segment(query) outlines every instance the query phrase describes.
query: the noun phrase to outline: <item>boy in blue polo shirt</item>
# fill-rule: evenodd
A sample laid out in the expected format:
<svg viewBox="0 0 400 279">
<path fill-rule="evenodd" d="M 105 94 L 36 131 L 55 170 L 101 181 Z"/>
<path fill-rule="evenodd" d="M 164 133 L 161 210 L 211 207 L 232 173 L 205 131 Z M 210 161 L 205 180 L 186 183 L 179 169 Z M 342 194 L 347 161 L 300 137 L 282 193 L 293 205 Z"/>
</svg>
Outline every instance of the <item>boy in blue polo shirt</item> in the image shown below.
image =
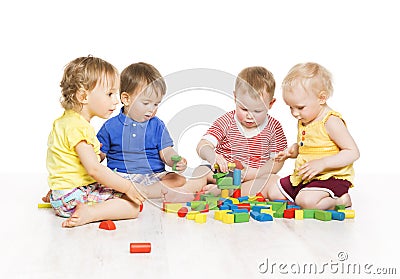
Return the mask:
<svg viewBox="0 0 400 279">
<path fill-rule="evenodd" d="M 165 165 L 173 166 L 172 156 L 178 156 L 173 147 L 173 142 L 165 125 L 162 120 L 155 116 L 158 106 L 166 92 L 166 84 L 158 70 L 150 64 L 141 62 L 132 64 L 122 71 L 120 79 L 120 97 L 123 107 L 118 115 L 106 121 L 98 132 L 97 136 L 102 145 L 103 158 L 107 157 L 107 166 L 126 178 L 137 184 L 143 195 L 149 198 L 161 198 L 161 188 L 167 187 L 172 188 L 182 186 L 186 181 L 185 177 L 173 172 L 165 171 Z M 186 159 L 182 157 L 175 167 L 177 171 L 184 171 L 187 166 Z"/>
</svg>

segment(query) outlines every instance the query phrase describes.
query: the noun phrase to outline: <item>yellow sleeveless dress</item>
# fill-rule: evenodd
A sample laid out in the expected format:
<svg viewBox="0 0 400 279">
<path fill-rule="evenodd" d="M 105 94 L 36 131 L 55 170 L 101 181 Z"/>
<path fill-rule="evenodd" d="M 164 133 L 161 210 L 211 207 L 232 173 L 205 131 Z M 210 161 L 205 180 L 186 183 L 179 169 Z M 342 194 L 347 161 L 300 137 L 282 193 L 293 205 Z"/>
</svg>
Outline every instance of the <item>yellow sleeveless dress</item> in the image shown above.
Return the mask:
<svg viewBox="0 0 400 279">
<path fill-rule="evenodd" d="M 303 181 L 297 170 L 300 166 L 309 161 L 337 154 L 340 151 L 338 147 L 330 138 L 326 130 L 325 125 L 326 122 L 331 115 L 336 116 L 343 120 L 339 112 L 329 111 L 321 121 L 314 122 L 305 126 L 299 121 L 298 124 L 298 131 L 297 142 L 299 146 L 299 153 L 295 163 L 295 168 L 294 173 L 290 176 L 290 180 L 293 186 L 297 186 L 302 182 L 305 184 L 313 180 L 326 180 L 332 177 L 339 179 L 347 180 L 352 183 L 351 187 L 353 187 L 353 183 L 354 173 L 353 164 L 337 169 L 325 171 L 314 177 L 310 180 Z"/>
</svg>

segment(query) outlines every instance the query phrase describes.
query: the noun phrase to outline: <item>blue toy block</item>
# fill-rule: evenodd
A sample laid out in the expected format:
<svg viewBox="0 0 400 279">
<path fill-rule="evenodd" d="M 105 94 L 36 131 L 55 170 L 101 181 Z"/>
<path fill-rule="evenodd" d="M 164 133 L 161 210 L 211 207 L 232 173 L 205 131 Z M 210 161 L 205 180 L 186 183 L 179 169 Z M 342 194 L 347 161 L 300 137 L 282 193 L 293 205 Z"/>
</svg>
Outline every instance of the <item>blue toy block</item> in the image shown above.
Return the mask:
<svg viewBox="0 0 400 279">
<path fill-rule="evenodd" d="M 220 208 L 218 209 L 223 210 L 228 210 L 231 208 L 227 205 L 224 204 L 218 207 Z"/>
<path fill-rule="evenodd" d="M 233 185 L 237 185 L 235 186 L 241 185 L 241 170 L 237 169 L 236 168 L 233 172 Z"/>
<path fill-rule="evenodd" d="M 271 207 L 264 205 L 266 206 L 260 205 L 256 205 L 251 208 L 252 210 L 253 211 L 261 213 L 261 209 L 268 209 Z"/>
<path fill-rule="evenodd" d="M 235 213 L 248 213 L 248 210 L 247 209 L 243 209 L 237 208 L 239 209 L 232 209 L 232 212 Z"/>
<path fill-rule="evenodd" d="M 301 209 L 301 207 L 297 205 L 288 204 L 287 207 L 287 209 L 293 208 L 297 209 Z"/>
<path fill-rule="evenodd" d="M 237 198 L 239 201 L 241 203 L 244 201 L 246 201 L 250 198 L 247 196 L 244 196 Z"/>
<path fill-rule="evenodd" d="M 345 218 L 345 214 L 343 212 L 339 212 L 334 210 L 328 210 L 326 211 L 331 212 L 332 216 L 332 220 L 334 220 L 343 221 Z"/>
</svg>

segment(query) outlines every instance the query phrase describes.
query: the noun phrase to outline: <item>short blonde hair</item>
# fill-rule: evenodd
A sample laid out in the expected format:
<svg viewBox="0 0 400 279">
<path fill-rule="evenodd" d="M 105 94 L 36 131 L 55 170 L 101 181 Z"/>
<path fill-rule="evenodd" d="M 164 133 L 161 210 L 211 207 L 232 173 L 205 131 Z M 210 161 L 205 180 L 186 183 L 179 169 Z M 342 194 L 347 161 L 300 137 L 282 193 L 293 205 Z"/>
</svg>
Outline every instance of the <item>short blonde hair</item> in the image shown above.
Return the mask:
<svg viewBox="0 0 400 279">
<path fill-rule="evenodd" d="M 282 88 L 283 92 L 291 91 L 293 87 L 299 84 L 308 92 L 310 91 L 314 93 L 314 94 L 318 94 L 323 91 L 326 93 L 327 98 L 333 95 L 332 77 L 331 73 L 327 69 L 320 65 L 312 62 L 302 63 L 296 65 L 292 67 L 284 79 L 282 83 Z"/>
<path fill-rule="evenodd" d="M 72 109 L 82 108 L 82 105 L 77 98 L 76 93 L 81 90 L 88 91 L 92 91 L 96 86 L 98 82 L 107 82 L 107 87 L 112 88 L 118 84 L 118 80 L 119 74 L 117 69 L 111 64 L 101 59 L 88 55 L 90 56 L 77 58 L 67 64 L 64 69 L 64 73 L 60 85 L 62 92 L 60 103 L 65 110 Z"/>
<path fill-rule="evenodd" d="M 255 66 L 253 67 L 248 67 L 244 69 L 239 73 L 235 83 L 235 91 L 241 88 L 248 89 L 248 92 L 253 92 L 250 96 L 258 96 L 263 97 L 266 92 L 272 100 L 275 90 L 275 80 L 273 74 L 265 68 L 260 66 Z"/>
<path fill-rule="evenodd" d="M 149 64 L 143 62 L 139 62 L 130 65 L 124 69 L 121 73 L 120 80 L 120 93 L 126 92 L 130 95 L 139 93 L 139 90 L 144 90 L 145 88 L 147 92 L 155 93 L 158 97 L 159 95 L 164 96 L 166 93 L 166 84 L 163 78 L 158 70 L 153 66 Z"/>
</svg>

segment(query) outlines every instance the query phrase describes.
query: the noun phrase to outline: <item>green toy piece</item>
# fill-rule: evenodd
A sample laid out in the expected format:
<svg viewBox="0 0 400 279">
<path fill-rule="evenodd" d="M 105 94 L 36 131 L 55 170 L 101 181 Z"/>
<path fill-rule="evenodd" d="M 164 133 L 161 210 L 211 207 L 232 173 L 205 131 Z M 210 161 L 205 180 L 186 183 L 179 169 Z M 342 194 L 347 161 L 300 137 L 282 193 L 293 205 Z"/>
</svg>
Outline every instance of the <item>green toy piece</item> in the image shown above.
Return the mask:
<svg viewBox="0 0 400 279">
<path fill-rule="evenodd" d="M 182 157 L 178 155 L 175 155 L 171 157 L 171 160 L 174 162 L 172 168 L 173 171 L 177 171 L 176 166 L 178 162 L 182 159 Z"/>
</svg>

